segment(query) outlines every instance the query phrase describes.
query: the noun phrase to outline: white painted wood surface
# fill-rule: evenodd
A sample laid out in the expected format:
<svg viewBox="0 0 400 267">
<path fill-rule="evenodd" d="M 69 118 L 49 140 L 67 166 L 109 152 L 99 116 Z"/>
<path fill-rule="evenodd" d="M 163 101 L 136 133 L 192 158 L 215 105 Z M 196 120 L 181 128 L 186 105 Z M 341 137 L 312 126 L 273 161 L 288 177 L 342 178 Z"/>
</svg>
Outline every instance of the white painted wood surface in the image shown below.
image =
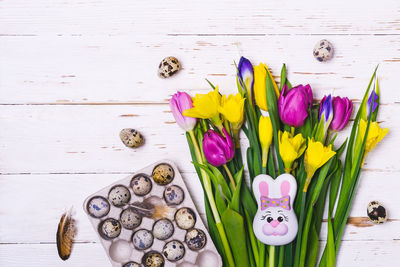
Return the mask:
<svg viewBox="0 0 400 267">
<path fill-rule="evenodd" d="M 200 185 L 191 165 L 184 135 L 174 122 L 166 102 L 177 89 L 193 93 L 209 91 L 205 77 L 220 85 L 222 93 L 230 93 L 235 91 L 234 64 L 242 54 L 256 63 L 265 61 L 277 77 L 282 63 L 287 63 L 291 83 L 310 83 L 316 98 L 332 92 L 358 101 L 376 64 L 380 64 L 378 75 L 381 81 L 382 103 L 378 120 L 391 129 L 384 141 L 369 155 L 351 213 L 354 218 L 347 227 L 337 266 L 385 266 L 400 262 L 400 219 L 398 185 L 400 168 L 398 162 L 400 111 L 400 94 L 398 89 L 400 66 L 400 3 L 396 1 L 337 1 L 330 3 L 283 1 L 122 1 L 2 0 L 0 6 L 0 266 L 109 266 L 108 261 L 81 207 L 87 195 L 157 159 L 168 158 L 175 161 L 181 170 L 199 210 L 203 211 L 203 196 L 196 190 Z M 71 205 L 75 206 L 79 229 L 76 244 L 70 260 L 63 262 L 58 258 L 55 245 L 55 231 L 61 213 Z M 374 226 L 365 221 L 367 203 L 371 200 L 379 200 L 387 207 L 391 220 L 384 225 Z M 136 151 L 124 148 L 117 134 L 123 127 L 135 127 L 145 135 L 146 145 Z M 159 61 L 170 54 L 178 57 L 184 67 L 175 77 L 165 80 L 159 79 L 156 74 Z M 329 63 L 321 64 L 312 57 L 312 47 L 321 38 L 328 38 L 335 46 L 335 56 Z"/>
</svg>

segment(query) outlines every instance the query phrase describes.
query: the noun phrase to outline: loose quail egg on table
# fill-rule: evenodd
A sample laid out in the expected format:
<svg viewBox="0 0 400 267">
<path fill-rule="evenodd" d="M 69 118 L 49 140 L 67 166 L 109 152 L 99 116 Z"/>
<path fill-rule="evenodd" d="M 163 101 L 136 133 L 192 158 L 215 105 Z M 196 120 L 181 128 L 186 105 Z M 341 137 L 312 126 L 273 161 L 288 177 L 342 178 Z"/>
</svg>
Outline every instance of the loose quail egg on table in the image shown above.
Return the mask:
<svg viewBox="0 0 400 267">
<path fill-rule="evenodd" d="M 121 212 L 120 219 L 122 226 L 127 229 L 131 230 L 135 228 L 141 224 L 142 218 L 137 214 L 136 214 L 132 208 L 127 208 Z"/>
<path fill-rule="evenodd" d="M 103 197 L 99 196 L 93 196 L 89 201 L 87 205 L 87 209 L 89 214 L 93 217 L 96 218 L 100 218 L 108 214 L 110 210 L 110 205 L 108 201 Z"/>
<path fill-rule="evenodd" d="M 371 201 L 368 205 L 367 209 L 367 213 L 370 220 L 374 223 L 379 224 L 383 223 L 387 221 L 387 214 L 386 210 L 379 202 L 375 201 Z"/>
<path fill-rule="evenodd" d="M 165 58 L 160 62 L 158 70 L 158 75 L 162 78 L 166 78 L 170 77 L 180 70 L 180 64 L 177 58 L 170 56 Z"/>
<path fill-rule="evenodd" d="M 147 194 L 151 191 L 152 187 L 152 183 L 150 178 L 147 175 L 143 174 L 138 174 L 133 177 L 131 183 L 131 187 L 135 195 L 139 196 L 143 196 Z"/>
<path fill-rule="evenodd" d="M 121 232 L 121 225 L 119 221 L 110 217 L 99 224 L 99 232 L 101 236 L 105 239 L 111 239 L 115 238 L 119 236 Z"/>
<path fill-rule="evenodd" d="M 156 221 L 153 226 L 153 233 L 154 237 L 160 240 L 165 240 L 169 238 L 173 235 L 174 231 L 174 227 L 171 221 L 167 219 L 161 219 L 157 221 Z"/>
<path fill-rule="evenodd" d="M 200 252 L 196 260 L 196 265 L 199 267 L 218 267 L 219 265 L 219 260 L 217 254 L 214 252 L 209 250 L 205 250 L 201 252 Z"/>
<path fill-rule="evenodd" d="M 134 129 L 129 128 L 125 128 L 120 131 L 120 138 L 124 145 L 131 148 L 137 148 L 144 144 L 144 139 L 140 132 Z"/>
<path fill-rule="evenodd" d="M 165 263 L 165 261 L 162 255 L 158 252 L 154 251 L 150 251 L 145 254 L 142 259 L 142 264 L 146 267 L 163 267 Z"/>
<path fill-rule="evenodd" d="M 140 229 L 133 234 L 132 239 L 133 244 L 136 249 L 140 250 L 144 250 L 150 248 L 153 243 L 153 236 L 151 232 L 145 229 Z"/>
<path fill-rule="evenodd" d="M 172 262 L 177 261 L 183 258 L 184 254 L 185 254 L 185 250 L 184 246 L 180 241 L 176 240 L 172 240 L 166 244 L 165 245 L 163 249 L 163 254 L 167 260 L 172 261 Z"/>
<path fill-rule="evenodd" d="M 178 210 L 175 215 L 175 220 L 178 227 L 185 230 L 192 228 L 193 228 L 196 222 L 196 216 L 194 212 L 189 208 L 187 208 L 186 207 Z"/>
<path fill-rule="evenodd" d="M 154 169 L 152 173 L 153 180 L 158 184 L 161 185 L 166 185 L 170 183 L 174 178 L 175 174 L 174 169 L 169 164 L 163 163 L 158 165 L 154 168 Z"/>
<path fill-rule="evenodd" d="M 110 201 L 113 205 L 117 207 L 121 207 L 127 204 L 129 201 L 131 197 L 130 192 L 128 188 L 122 185 L 115 185 L 110 191 L 108 197 Z"/>
<path fill-rule="evenodd" d="M 175 185 L 169 185 L 171 186 L 167 186 L 164 191 L 164 198 L 167 204 L 170 205 L 178 205 L 182 203 L 184 199 L 184 192 L 179 186 Z"/>
<path fill-rule="evenodd" d="M 332 58 L 334 50 L 333 51 L 333 46 L 328 40 L 324 39 L 324 40 L 319 41 L 315 46 L 313 50 L 313 54 L 315 58 L 316 59 L 321 62 L 324 62 Z"/>
</svg>

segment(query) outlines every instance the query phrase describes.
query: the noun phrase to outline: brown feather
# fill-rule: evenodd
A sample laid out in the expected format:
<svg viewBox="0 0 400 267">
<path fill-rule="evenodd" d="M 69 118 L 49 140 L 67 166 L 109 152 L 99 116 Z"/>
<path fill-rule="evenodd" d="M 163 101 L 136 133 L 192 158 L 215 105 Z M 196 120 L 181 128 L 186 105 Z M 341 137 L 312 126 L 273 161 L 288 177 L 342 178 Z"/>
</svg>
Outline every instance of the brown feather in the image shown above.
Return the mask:
<svg viewBox="0 0 400 267">
<path fill-rule="evenodd" d="M 58 228 L 56 236 L 57 245 L 58 253 L 61 259 L 63 260 L 67 260 L 70 256 L 74 239 L 76 232 L 75 220 L 73 219 L 71 214 L 72 210 L 71 208 L 71 210 L 63 214 L 58 225 Z"/>
<path fill-rule="evenodd" d="M 163 201 L 161 198 L 153 196 L 144 200 L 143 202 L 135 202 L 131 204 L 131 206 L 137 214 L 143 217 L 146 217 L 154 219 L 167 218 L 174 220 L 173 219 L 176 209 L 172 207 L 167 206 Z"/>
</svg>

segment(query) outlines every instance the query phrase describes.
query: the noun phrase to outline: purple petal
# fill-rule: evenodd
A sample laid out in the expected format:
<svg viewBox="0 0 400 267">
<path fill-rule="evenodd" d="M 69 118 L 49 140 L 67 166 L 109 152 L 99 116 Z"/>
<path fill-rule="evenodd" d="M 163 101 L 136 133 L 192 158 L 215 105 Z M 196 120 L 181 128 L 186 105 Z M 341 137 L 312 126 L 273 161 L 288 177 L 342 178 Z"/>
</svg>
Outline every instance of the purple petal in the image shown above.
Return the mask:
<svg viewBox="0 0 400 267">
<path fill-rule="evenodd" d="M 375 92 L 375 90 L 374 89 L 371 93 L 367 103 L 367 118 L 369 118 L 370 111 L 372 114 L 376 109 L 378 105 L 377 101 L 378 97 L 378 96 Z M 372 107 L 371 106 L 372 104 Z M 372 109 L 372 112 L 371 110 Z"/>
</svg>

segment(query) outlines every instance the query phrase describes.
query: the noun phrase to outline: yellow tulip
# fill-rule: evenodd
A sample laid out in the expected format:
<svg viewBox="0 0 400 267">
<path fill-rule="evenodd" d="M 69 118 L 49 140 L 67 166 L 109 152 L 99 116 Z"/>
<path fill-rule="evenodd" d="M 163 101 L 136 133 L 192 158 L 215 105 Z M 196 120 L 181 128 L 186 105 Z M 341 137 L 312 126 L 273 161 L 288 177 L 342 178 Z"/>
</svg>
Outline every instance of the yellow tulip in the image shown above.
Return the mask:
<svg viewBox="0 0 400 267">
<path fill-rule="evenodd" d="M 268 109 L 267 105 L 266 92 L 266 79 L 267 71 L 270 76 L 274 87 L 277 98 L 279 98 L 279 90 L 266 64 L 260 63 L 259 66 L 255 66 L 253 67 L 254 71 L 254 95 L 256 103 L 261 109 L 267 111 Z"/>
<path fill-rule="evenodd" d="M 367 154 L 374 149 L 377 144 L 385 137 L 389 130 L 390 129 L 386 128 L 382 129 L 376 121 L 374 122 L 371 121 L 366 142 L 363 160 L 363 163 Z M 362 141 L 365 135 L 366 130 L 367 126 L 367 121 L 366 121 L 362 119 L 360 121 L 358 132 L 358 140 Z"/>
<path fill-rule="evenodd" d="M 245 98 L 242 97 L 240 93 L 239 93 L 234 96 L 235 95 L 230 95 L 227 97 L 224 95 L 221 99 L 221 103 L 219 107 L 218 106 L 218 110 L 230 123 L 235 124 L 235 126 L 240 128 L 243 122 L 244 118 L 244 108 Z"/>
<path fill-rule="evenodd" d="M 315 172 L 322 166 L 332 157 L 337 153 L 331 149 L 333 145 L 325 146 L 319 141 L 315 141 L 309 138 L 308 141 L 308 147 L 305 153 L 304 162 L 307 175 L 306 181 L 302 192 L 307 192 L 308 187 Z"/>
<path fill-rule="evenodd" d="M 273 130 L 271 121 L 270 117 L 265 117 L 261 116 L 259 122 L 259 139 L 261 144 L 262 150 L 262 167 L 266 167 L 268 156 L 269 147 L 270 147 L 272 141 L 273 135 Z"/>
<path fill-rule="evenodd" d="M 197 94 L 193 99 L 193 108 L 185 110 L 182 114 L 185 116 L 190 117 L 205 119 L 210 119 L 218 128 L 222 128 L 222 122 L 218 111 L 221 101 L 221 95 L 219 94 L 218 87 L 215 87 L 215 90 L 210 92 L 206 94 Z"/>
<path fill-rule="evenodd" d="M 292 165 L 295 160 L 301 156 L 306 148 L 306 144 L 305 140 L 301 134 L 297 134 L 296 136 L 286 131 L 282 133 L 283 132 L 279 131 L 279 149 L 280 155 L 284 163 L 285 167 L 285 172 L 289 173 L 291 171 Z"/>
</svg>

